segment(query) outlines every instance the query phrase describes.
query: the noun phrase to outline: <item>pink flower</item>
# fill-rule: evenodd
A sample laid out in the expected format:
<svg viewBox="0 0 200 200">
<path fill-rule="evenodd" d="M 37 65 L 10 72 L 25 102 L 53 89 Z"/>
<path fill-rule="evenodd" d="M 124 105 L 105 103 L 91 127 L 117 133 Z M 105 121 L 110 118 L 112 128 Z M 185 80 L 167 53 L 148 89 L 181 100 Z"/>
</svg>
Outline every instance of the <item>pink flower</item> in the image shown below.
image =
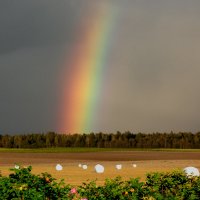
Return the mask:
<svg viewBox="0 0 200 200">
<path fill-rule="evenodd" d="M 81 200 L 89 200 L 86 198 L 81 198 Z"/>
<path fill-rule="evenodd" d="M 70 192 L 72 193 L 70 194 L 76 194 L 77 192 L 76 188 L 72 188 Z"/>
</svg>

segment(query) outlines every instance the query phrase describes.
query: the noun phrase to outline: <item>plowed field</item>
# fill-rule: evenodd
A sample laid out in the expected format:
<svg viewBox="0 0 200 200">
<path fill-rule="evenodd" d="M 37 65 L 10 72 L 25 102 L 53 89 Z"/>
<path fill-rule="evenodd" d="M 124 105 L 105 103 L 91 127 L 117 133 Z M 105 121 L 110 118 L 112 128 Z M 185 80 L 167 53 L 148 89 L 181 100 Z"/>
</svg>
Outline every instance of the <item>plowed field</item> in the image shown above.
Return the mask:
<svg viewBox="0 0 200 200">
<path fill-rule="evenodd" d="M 153 151 L 148 152 L 142 151 L 127 151 L 125 152 L 98 152 L 76 153 L 0 153 L 0 170 L 3 175 L 7 175 L 10 173 L 8 169 L 13 167 L 15 163 L 25 166 L 32 165 L 33 167 L 33 173 L 38 174 L 42 172 L 48 172 L 52 174 L 56 179 L 64 178 L 66 182 L 74 185 L 93 180 L 97 179 L 97 183 L 102 184 L 105 178 L 112 178 L 117 176 L 121 176 L 125 179 L 132 177 L 139 177 L 143 180 L 147 172 L 158 171 L 170 171 L 178 169 L 182 169 L 188 166 L 192 166 L 196 167 L 200 170 L 200 152 L 157 152 Z M 105 172 L 102 174 L 97 174 L 94 169 L 95 164 L 102 164 L 105 168 Z M 58 163 L 63 166 L 63 171 L 56 171 L 55 167 Z M 77 166 L 80 164 L 88 164 L 88 169 L 84 170 Z M 115 167 L 116 164 L 122 164 L 122 169 L 118 171 Z M 137 167 L 133 167 L 133 163 L 137 165 Z"/>
</svg>

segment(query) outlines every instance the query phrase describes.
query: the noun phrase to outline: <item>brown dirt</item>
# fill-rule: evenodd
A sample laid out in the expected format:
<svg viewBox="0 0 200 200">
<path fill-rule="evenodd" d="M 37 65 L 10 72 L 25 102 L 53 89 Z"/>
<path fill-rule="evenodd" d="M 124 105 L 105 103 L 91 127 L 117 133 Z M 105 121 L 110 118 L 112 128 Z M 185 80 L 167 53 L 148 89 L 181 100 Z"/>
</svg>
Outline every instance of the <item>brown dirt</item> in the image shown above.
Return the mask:
<svg viewBox="0 0 200 200">
<path fill-rule="evenodd" d="M 65 162 L 71 160 L 75 161 L 78 160 L 100 161 L 129 161 L 150 160 L 193 160 L 200 159 L 200 152 L 159 152 L 131 151 L 127 151 L 125 152 L 98 152 L 76 153 L 0 153 L 0 163 L 4 165 L 16 163 L 31 164 L 40 163 Z"/>
<path fill-rule="evenodd" d="M 73 153 L 0 153 L 0 170 L 3 175 L 7 175 L 10 173 L 8 169 L 14 166 L 15 162 L 25 166 L 32 165 L 33 167 L 33 173 L 38 174 L 45 171 L 50 173 L 58 179 L 64 178 L 66 182 L 75 185 L 80 184 L 89 180 L 93 180 L 98 179 L 97 184 L 102 184 L 105 178 L 113 178 L 117 176 L 122 176 L 124 180 L 133 177 L 140 177 L 143 181 L 147 172 L 158 171 L 171 171 L 177 169 L 182 169 L 188 166 L 192 166 L 196 167 L 200 169 L 200 152 L 137 152 L 107 152 Z M 102 174 L 97 174 L 94 170 L 94 166 L 98 163 L 104 165 L 106 171 Z M 55 166 L 58 162 L 63 166 L 63 170 L 59 172 L 55 170 Z M 78 167 L 79 163 L 88 165 L 88 169 L 84 170 Z M 118 171 L 115 167 L 116 164 L 122 164 L 122 169 Z M 133 163 L 137 165 L 136 169 L 132 165 Z"/>
</svg>

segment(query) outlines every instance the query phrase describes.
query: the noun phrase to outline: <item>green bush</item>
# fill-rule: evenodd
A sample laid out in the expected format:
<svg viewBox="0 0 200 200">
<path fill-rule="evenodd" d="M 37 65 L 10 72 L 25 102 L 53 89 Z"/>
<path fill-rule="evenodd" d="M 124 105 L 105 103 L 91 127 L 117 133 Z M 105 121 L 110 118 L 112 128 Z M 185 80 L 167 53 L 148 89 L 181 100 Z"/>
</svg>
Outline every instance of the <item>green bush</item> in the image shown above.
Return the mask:
<svg viewBox="0 0 200 200">
<path fill-rule="evenodd" d="M 14 172 L 12 173 L 7 177 L 0 177 L 0 199 L 4 200 L 7 199 L 25 199 L 29 200 L 36 199 L 34 200 L 53 199 L 51 200 L 62 198 L 69 194 L 70 189 L 70 185 L 65 185 L 63 180 L 62 179 L 59 183 L 55 182 L 55 180 L 51 175 L 47 173 L 43 173 L 40 175 L 35 175 L 31 173 L 32 167 L 30 166 L 26 168 L 12 169 L 10 170 Z"/>
<path fill-rule="evenodd" d="M 125 181 L 124 182 L 120 176 L 113 179 L 106 179 L 104 185 L 100 186 L 94 181 L 88 183 L 84 183 L 76 188 L 66 183 L 62 180 L 58 182 L 49 173 L 43 173 L 39 175 L 35 175 L 31 173 L 32 167 L 30 166 L 26 168 L 11 169 L 11 173 L 8 177 L 0 176 L 0 200 L 71 200 L 141 200 L 200 200 L 200 177 L 187 177 L 184 172 L 178 171 L 163 173 L 155 173 L 155 172 L 147 174 L 145 183 L 136 178 Z"/>
</svg>

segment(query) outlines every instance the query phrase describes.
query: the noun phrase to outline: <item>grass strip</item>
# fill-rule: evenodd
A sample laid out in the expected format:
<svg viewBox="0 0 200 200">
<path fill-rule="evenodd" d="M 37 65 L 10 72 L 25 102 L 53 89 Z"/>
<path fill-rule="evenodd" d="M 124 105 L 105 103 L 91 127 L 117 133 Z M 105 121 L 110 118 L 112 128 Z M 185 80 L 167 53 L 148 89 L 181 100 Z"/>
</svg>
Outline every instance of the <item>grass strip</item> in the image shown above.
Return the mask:
<svg viewBox="0 0 200 200">
<path fill-rule="evenodd" d="M 0 152 L 4 153 L 76 153 L 95 152 L 113 152 L 117 151 L 120 152 L 125 151 L 123 152 L 132 151 L 150 151 L 169 152 L 200 152 L 200 149 L 163 149 L 155 148 L 150 149 L 134 148 L 88 148 L 82 147 L 78 148 L 76 147 L 72 148 L 66 147 L 57 147 L 55 148 L 39 148 L 33 149 L 15 148 L 0 148 Z"/>
</svg>

